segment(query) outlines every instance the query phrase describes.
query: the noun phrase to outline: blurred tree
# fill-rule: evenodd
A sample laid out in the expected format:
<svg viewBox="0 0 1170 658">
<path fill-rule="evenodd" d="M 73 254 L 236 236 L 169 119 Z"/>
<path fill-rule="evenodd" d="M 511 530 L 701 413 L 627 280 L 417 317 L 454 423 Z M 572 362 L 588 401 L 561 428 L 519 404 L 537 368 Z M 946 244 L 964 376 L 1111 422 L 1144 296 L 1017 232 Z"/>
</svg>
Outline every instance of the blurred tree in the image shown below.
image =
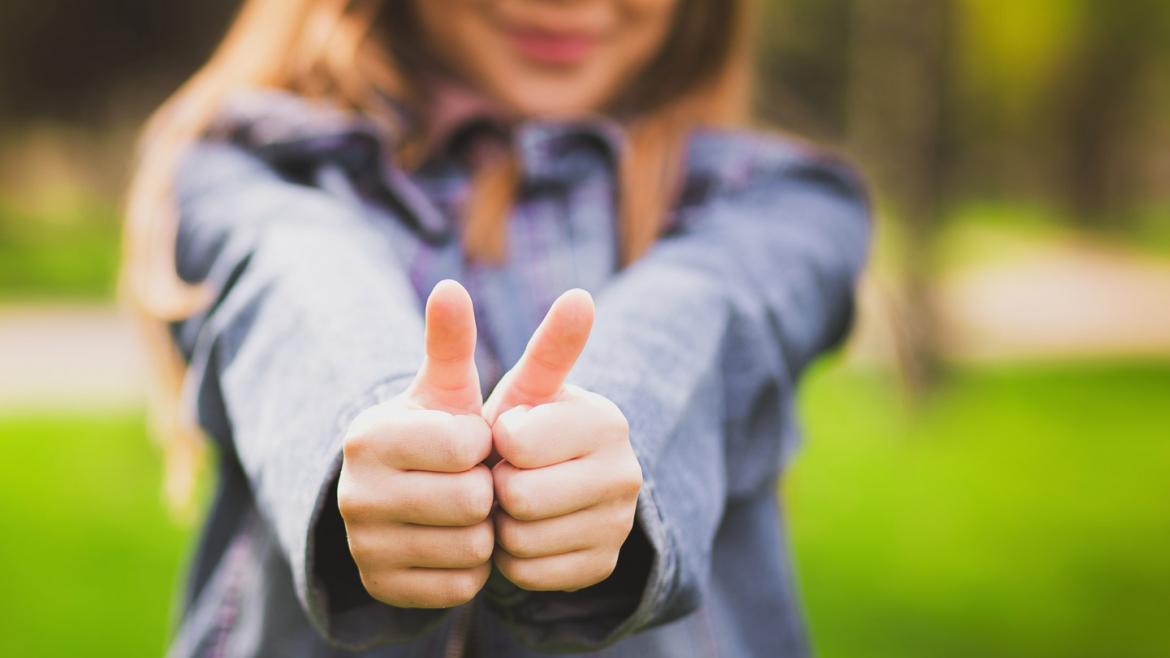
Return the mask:
<svg viewBox="0 0 1170 658">
<path fill-rule="evenodd" d="M 1144 85 L 1153 67 L 1162 65 L 1170 42 L 1170 4 L 1164 0 L 1083 0 L 1080 35 L 1069 57 L 1062 81 L 1063 88 L 1057 102 L 1060 109 L 1056 115 L 1062 128 L 1065 189 L 1070 208 L 1081 221 L 1091 223 L 1117 222 L 1126 217 L 1129 205 L 1140 195 L 1134 184 L 1140 178 L 1134 168 L 1141 165 L 1126 158 L 1124 138 L 1128 136 L 1127 126 L 1139 121 L 1150 108 Z M 1161 107 L 1155 110 L 1164 116 L 1170 108 Z"/>
<path fill-rule="evenodd" d="M 908 333 L 901 345 L 908 349 L 903 369 L 912 392 L 923 393 L 931 388 L 941 373 L 929 290 L 933 277 L 934 242 L 949 199 L 951 113 L 949 109 L 953 54 L 953 3 L 948 0 L 854 0 L 852 21 L 853 43 L 849 87 L 847 132 L 852 150 L 867 164 L 870 175 L 880 184 L 894 219 L 901 222 L 906 244 L 904 267 L 905 285 L 904 328 Z"/>
<path fill-rule="evenodd" d="M 968 200 L 1039 204 L 1091 228 L 1122 227 L 1129 216 L 1164 217 L 1170 212 L 1170 4 L 1167 0 L 1030 0 L 1021 3 L 978 0 L 761 0 L 758 113 L 766 121 L 820 141 L 850 147 L 877 185 L 878 197 L 905 237 L 906 324 L 913 385 L 925 389 L 938 373 L 934 347 L 939 341 L 926 293 L 934 271 L 934 241 L 945 215 Z M 201 63 L 222 33 L 240 0 L 103 0 L 0 0 L 0 140 L 3 144 L 0 172 L 36 169 L 37 161 L 12 146 L 18 139 L 53 133 L 39 142 L 49 179 L 58 175 L 58 162 L 76 163 L 107 172 L 125 168 L 128 136 L 149 111 Z M 120 178 L 98 187 L 111 198 L 121 186 Z"/>
<path fill-rule="evenodd" d="M 853 4 L 848 0 L 773 0 L 765 3 L 761 13 L 758 61 L 758 87 L 755 100 L 757 115 L 764 121 L 821 141 L 840 143 L 844 138 L 846 114 L 846 83 L 849 72 L 850 14 Z"/>
</svg>

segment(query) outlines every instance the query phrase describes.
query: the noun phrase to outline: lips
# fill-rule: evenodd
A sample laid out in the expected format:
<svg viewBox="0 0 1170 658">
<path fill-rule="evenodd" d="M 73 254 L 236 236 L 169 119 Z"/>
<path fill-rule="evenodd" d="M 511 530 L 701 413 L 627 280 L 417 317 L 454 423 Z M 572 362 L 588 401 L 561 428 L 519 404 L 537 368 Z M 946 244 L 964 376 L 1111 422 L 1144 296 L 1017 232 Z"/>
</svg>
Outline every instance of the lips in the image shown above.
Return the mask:
<svg viewBox="0 0 1170 658">
<path fill-rule="evenodd" d="M 516 50 L 524 57 L 540 64 L 560 66 L 568 66 L 580 63 L 592 53 L 598 43 L 598 38 L 584 32 L 556 31 L 527 28 L 515 28 L 508 31 L 509 38 Z"/>
</svg>

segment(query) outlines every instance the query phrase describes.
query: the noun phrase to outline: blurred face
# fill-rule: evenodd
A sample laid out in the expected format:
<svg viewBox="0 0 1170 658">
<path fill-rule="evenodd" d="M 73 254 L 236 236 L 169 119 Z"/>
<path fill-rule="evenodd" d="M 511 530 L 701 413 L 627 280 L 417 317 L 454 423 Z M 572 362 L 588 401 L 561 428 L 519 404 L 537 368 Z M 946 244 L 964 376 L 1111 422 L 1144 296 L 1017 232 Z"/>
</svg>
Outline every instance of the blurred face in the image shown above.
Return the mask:
<svg viewBox="0 0 1170 658">
<path fill-rule="evenodd" d="M 678 0 L 413 0 L 422 33 L 431 49 L 447 67 L 467 83 L 513 111 L 526 116 L 565 117 L 599 110 L 639 73 L 661 49 L 669 32 Z"/>
</svg>

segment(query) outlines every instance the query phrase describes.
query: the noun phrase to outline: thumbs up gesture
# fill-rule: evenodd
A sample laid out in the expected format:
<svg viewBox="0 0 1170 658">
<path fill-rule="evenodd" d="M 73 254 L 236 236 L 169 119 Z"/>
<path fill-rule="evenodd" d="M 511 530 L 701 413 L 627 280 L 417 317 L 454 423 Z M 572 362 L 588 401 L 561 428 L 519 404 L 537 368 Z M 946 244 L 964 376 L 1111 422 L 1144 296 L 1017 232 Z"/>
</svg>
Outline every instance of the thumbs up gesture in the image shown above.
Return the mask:
<svg viewBox="0 0 1170 658">
<path fill-rule="evenodd" d="M 492 449 L 492 431 L 483 416 L 478 376 L 473 360 L 476 332 L 472 303 L 465 289 L 451 280 L 437 284 L 426 304 L 426 357 L 413 383 L 398 397 L 362 412 L 351 424 L 343 443 L 343 463 L 338 488 L 338 506 L 346 527 L 350 550 L 365 588 L 377 600 L 400 607 L 425 608 L 450 607 L 472 600 L 489 576 L 494 543 L 493 523 L 489 517 L 493 506 L 493 475 L 483 463 Z"/>
<path fill-rule="evenodd" d="M 375 599 L 397 607 L 428 608 L 451 607 L 471 600 L 488 580 L 492 559 L 505 577 L 526 590 L 574 590 L 600 582 L 613 573 L 621 547 L 632 528 L 642 473 L 628 439 L 628 427 L 623 413 L 608 399 L 564 382 L 589 337 L 594 313 L 592 298 L 581 289 L 565 293 L 553 305 L 518 363 L 501 381 L 486 404 L 482 400 L 474 358 L 476 331 L 472 302 L 466 291 L 454 281 L 443 281 L 434 288 L 426 305 L 426 357 L 412 384 L 398 397 L 364 411 L 350 424 L 343 445 L 343 462 L 338 488 L 338 506 L 346 528 L 349 547 L 365 588 Z M 491 470 L 483 464 L 494 448 L 501 460 Z"/>
<path fill-rule="evenodd" d="M 490 425 L 494 447 L 501 459 L 492 470 L 497 508 L 494 514 L 497 549 L 493 560 L 501 573 L 520 588 L 535 591 L 572 591 L 601 582 L 614 571 L 621 547 L 632 528 L 643 475 L 628 438 L 628 422 L 616 405 L 604 397 L 564 382 L 589 338 L 594 315 L 593 299 L 582 289 L 563 294 L 550 309 L 516 366 L 504 377 L 484 406 L 483 415 Z"/>
</svg>

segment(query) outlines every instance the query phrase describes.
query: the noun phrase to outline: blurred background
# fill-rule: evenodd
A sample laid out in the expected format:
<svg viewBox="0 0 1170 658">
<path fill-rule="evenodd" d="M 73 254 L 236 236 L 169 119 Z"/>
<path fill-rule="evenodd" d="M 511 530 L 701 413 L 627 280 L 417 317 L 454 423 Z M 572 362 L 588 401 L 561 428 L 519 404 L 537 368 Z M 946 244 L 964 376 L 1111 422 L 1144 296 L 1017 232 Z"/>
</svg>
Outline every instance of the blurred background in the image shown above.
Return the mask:
<svg viewBox="0 0 1170 658">
<path fill-rule="evenodd" d="M 1170 196 L 1170 2 L 1152 0 L 769 0 L 763 3 L 758 111 L 762 121 L 844 151 L 861 163 L 874 184 L 881 219 L 873 266 L 863 286 L 860 322 L 849 348 L 814 367 L 800 398 L 807 428 L 806 447 L 784 485 L 806 611 L 819 654 L 828 658 L 1170 656 Z M 231 0 L 193 2 L 5 0 L 0 8 L 0 524 L 0 656 L 160 655 L 166 642 L 176 591 L 197 523 L 174 520 L 161 503 L 159 454 L 145 433 L 142 356 L 114 301 L 120 198 L 130 164 L 134 134 L 148 113 L 207 57 L 236 8 Z"/>
</svg>

